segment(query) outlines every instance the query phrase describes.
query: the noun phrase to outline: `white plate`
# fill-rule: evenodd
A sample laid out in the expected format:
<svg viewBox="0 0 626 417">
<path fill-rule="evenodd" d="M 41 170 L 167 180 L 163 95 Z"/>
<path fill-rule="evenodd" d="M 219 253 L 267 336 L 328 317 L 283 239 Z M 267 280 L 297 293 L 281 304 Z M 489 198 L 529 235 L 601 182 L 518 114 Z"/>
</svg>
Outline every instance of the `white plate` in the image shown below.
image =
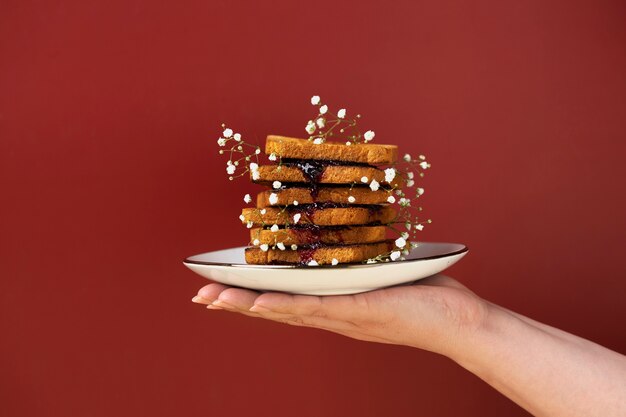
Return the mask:
<svg viewBox="0 0 626 417">
<path fill-rule="evenodd" d="M 333 295 L 358 293 L 418 280 L 435 274 L 444 270 L 458 261 L 468 252 L 468 248 L 462 244 L 450 243 L 420 243 L 403 261 L 369 264 L 349 264 L 334 266 L 251 265 L 245 263 L 244 254 L 245 247 L 238 247 L 191 256 L 182 263 L 191 270 L 206 278 L 228 285 L 264 291 L 275 291 L 311 295 Z"/>
</svg>

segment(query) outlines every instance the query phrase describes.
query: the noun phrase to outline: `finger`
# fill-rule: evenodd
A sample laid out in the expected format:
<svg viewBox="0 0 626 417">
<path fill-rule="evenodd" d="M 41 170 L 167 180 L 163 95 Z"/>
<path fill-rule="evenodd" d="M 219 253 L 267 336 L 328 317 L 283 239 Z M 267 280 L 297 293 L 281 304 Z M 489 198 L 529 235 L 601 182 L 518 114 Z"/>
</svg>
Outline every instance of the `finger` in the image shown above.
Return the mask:
<svg viewBox="0 0 626 417">
<path fill-rule="evenodd" d="M 437 274 L 414 282 L 415 284 L 450 287 L 468 290 L 468 288 L 456 280 L 448 276 L 441 274 Z"/>
<path fill-rule="evenodd" d="M 256 291 L 239 288 L 231 288 L 226 289 L 219 294 L 217 298 L 213 303 L 213 305 L 223 308 L 229 307 L 242 312 L 250 313 L 250 309 L 253 305 L 260 293 Z"/>
<path fill-rule="evenodd" d="M 230 287 L 222 284 L 216 283 L 211 283 L 201 288 L 196 296 L 192 298 L 192 302 L 203 304 L 210 304 L 218 298 L 219 294 Z"/>
<path fill-rule="evenodd" d="M 261 294 L 255 301 L 250 311 L 257 312 L 270 312 L 289 314 L 296 316 L 309 316 L 323 318 L 340 321 L 351 321 L 354 314 L 354 310 L 359 308 L 359 305 L 352 296 L 327 296 L 323 297 L 304 295 L 296 295 L 272 292 Z"/>
</svg>

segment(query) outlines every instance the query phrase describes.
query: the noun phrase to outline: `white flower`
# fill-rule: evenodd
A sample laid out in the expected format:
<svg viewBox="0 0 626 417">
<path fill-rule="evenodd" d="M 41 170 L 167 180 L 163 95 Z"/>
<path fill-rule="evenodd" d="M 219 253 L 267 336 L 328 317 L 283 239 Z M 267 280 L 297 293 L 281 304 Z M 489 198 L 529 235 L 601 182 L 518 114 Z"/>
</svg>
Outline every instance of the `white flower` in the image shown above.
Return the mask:
<svg viewBox="0 0 626 417">
<path fill-rule="evenodd" d="M 348 140 L 346 143 L 346 146 L 350 146 L 351 144 L 350 140 L 349 142 Z"/>
<path fill-rule="evenodd" d="M 297 250 L 298 248 L 299 247 L 295 244 L 293 244 L 289 247 L 293 250 Z"/>
<path fill-rule="evenodd" d="M 419 245 L 419 243 L 417 242 L 410 242 L 410 247 L 413 249 L 418 247 Z"/>
<path fill-rule="evenodd" d="M 339 263 L 337 259 L 336 258 L 332 258 L 331 263 L 333 265 L 337 265 Z"/>
<path fill-rule="evenodd" d="M 282 185 L 283 184 L 279 181 L 274 181 L 272 185 L 274 189 L 279 189 Z"/>
<path fill-rule="evenodd" d="M 396 201 L 395 197 L 391 195 L 391 196 L 388 197 L 387 200 L 390 204 L 392 204 Z"/>
<path fill-rule="evenodd" d="M 260 172 L 258 170 L 254 170 L 253 172 L 252 170 L 252 179 L 255 180 L 259 180 L 260 178 Z"/>
<path fill-rule="evenodd" d="M 261 152 L 260 148 L 258 148 L 255 150 L 255 154 L 259 155 Z"/>
<path fill-rule="evenodd" d="M 424 194 L 424 191 L 426 191 L 422 188 L 417 188 L 416 190 L 418 195 L 420 195 Z"/>
<path fill-rule="evenodd" d="M 254 239 L 254 241 L 252 242 L 254 246 L 258 246 L 260 243 L 259 239 Z"/>
<path fill-rule="evenodd" d="M 411 161 L 411 157 L 410 154 L 406 153 L 408 154 L 403 155 L 405 156 L 403 157 L 404 161 L 409 162 Z"/>
<path fill-rule="evenodd" d="M 356 201 L 355 197 L 351 196 L 348 197 L 348 202 L 353 203 Z"/>
<path fill-rule="evenodd" d="M 377 260 L 375 258 L 371 258 L 367 260 L 366 263 L 368 264 L 372 264 L 377 263 Z"/>
<path fill-rule="evenodd" d="M 361 178 L 361 182 L 363 183 L 367 183 L 368 181 L 368 177 L 364 176 Z"/>
<path fill-rule="evenodd" d="M 236 132 L 233 136 L 233 137 L 237 142 L 241 141 L 241 134 L 237 133 Z"/>
<path fill-rule="evenodd" d="M 325 127 L 325 120 L 323 118 L 319 118 L 316 120 L 316 124 L 319 129 L 320 127 L 320 129 Z"/>
<path fill-rule="evenodd" d="M 328 110 L 328 106 L 326 105 L 322 105 L 319 110 L 320 114 L 325 114 Z"/>
<path fill-rule="evenodd" d="M 301 214 L 299 213 L 297 213 L 293 216 L 294 224 L 297 224 L 299 221 L 301 217 Z"/>
<path fill-rule="evenodd" d="M 401 235 L 402 238 L 406 240 L 407 239 L 409 238 L 409 233 L 407 232 L 402 232 Z"/>
<path fill-rule="evenodd" d="M 278 232 L 279 228 L 280 227 L 276 224 L 274 224 L 270 229 L 270 231 L 275 233 Z"/>
<path fill-rule="evenodd" d="M 406 246 L 406 240 L 404 238 L 400 237 L 399 238 L 395 240 L 395 244 L 398 248 L 402 248 Z"/>
<path fill-rule="evenodd" d="M 313 140 L 313 143 L 317 145 L 319 145 L 325 142 L 324 141 L 322 138 L 317 138 Z"/>
<path fill-rule="evenodd" d="M 410 200 L 406 198 L 402 197 L 404 198 L 400 198 L 399 203 L 402 206 L 406 207 L 410 205 Z"/>
<path fill-rule="evenodd" d="M 266 213 L 266 209 L 264 208 L 260 210 L 261 215 L 265 215 Z"/>
<path fill-rule="evenodd" d="M 275 193 L 271 193 L 269 197 L 269 201 L 270 205 L 274 205 L 277 204 L 278 200 L 278 195 Z"/>
<path fill-rule="evenodd" d="M 252 200 L 251 196 L 249 195 L 251 194 L 246 194 L 243 199 L 245 203 L 250 203 Z"/>
<path fill-rule="evenodd" d="M 401 254 L 401 252 L 399 251 L 393 251 L 392 253 L 391 251 L 390 257 L 392 261 L 395 261 L 400 258 Z"/>
<path fill-rule="evenodd" d="M 272 161 L 276 161 L 277 159 L 277 157 L 275 153 L 271 153 L 268 157 L 269 160 Z"/>
<path fill-rule="evenodd" d="M 373 179 L 370 184 L 370 189 L 373 191 L 377 191 L 379 188 L 380 184 L 374 179 Z"/>
<path fill-rule="evenodd" d="M 276 246 L 281 250 L 285 250 L 286 249 L 284 243 L 282 242 L 278 242 Z"/>
<path fill-rule="evenodd" d="M 315 132 L 316 128 L 316 127 L 315 123 L 311 120 L 309 120 L 305 128 L 305 129 L 308 134 L 312 134 Z"/>
<path fill-rule="evenodd" d="M 253 222 L 252 221 L 248 221 L 246 225 L 247 228 L 252 228 L 253 224 Z"/>
<path fill-rule="evenodd" d="M 314 95 L 311 99 L 311 104 L 314 105 L 318 105 L 320 102 L 320 96 Z"/>
<path fill-rule="evenodd" d="M 230 175 L 234 174 L 236 169 L 236 166 L 234 165 L 228 165 L 226 169 L 227 173 Z"/>
<path fill-rule="evenodd" d="M 252 161 L 249 165 L 249 169 L 254 172 L 255 171 L 257 171 L 259 167 L 257 163 L 253 162 Z"/>
<path fill-rule="evenodd" d="M 374 139 L 375 135 L 375 132 L 371 130 L 366 131 L 363 136 L 366 143 Z"/>
<path fill-rule="evenodd" d="M 295 206 L 296 206 L 300 203 L 296 200 L 295 200 L 291 203 Z"/>
<path fill-rule="evenodd" d="M 242 213 L 239 217 L 239 219 L 243 222 L 245 221 L 245 217 Z"/>
<path fill-rule="evenodd" d="M 263 252 L 267 252 L 269 248 L 268 244 L 262 244 L 261 246 L 260 244 L 260 248 Z"/>
<path fill-rule="evenodd" d="M 411 230 L 412 224 L 410 222 L 406 222 L 405 224 L 405 228 L 408 230 Z"/>
<path fill-rule="evenodd" d="M 424 160 L 427 158 L 423 155 L 419 155 L 418 158 L 423 161 Z"/>
<path fill-rule="evenodd" d="M 346 113 L 346 109 L 340 109 L 337 113 L 337 117 L 341 119 L 343 119 L 345 117 Z"/>
<path fill-rule="evenodd" d="M 218 145 L 222 147 L 225 146 L 226 142 L 226 139 L 224 138 L 219 138 L 217 141 Z"/>
<path fill-rule="evenodd" d="M 312 260 L 308 262 L 307 265 L 310 266 L 316 266 L 320 265 L 314 260 Z"/>
<path fill-rule="evenodd" d="M 384 170 L 385 176 L 385 180 L 387 183 L 391 183 L 395 177 L 396 175 L 396 170 L 393 168 L 388 168 Z"/>
<path fill-rule="evenodd" d="M 422 231 L 424 228 L 423 224 L 418 224 L 415 226 L 417 230 Z"/>
<path fill-rule="evenodd" d="M 424 161 L 419 164 L 422 169 L 426 169 L 430 167 L 430 163 L 429 165 L 426 161 Z"/>
<path fill-rule="evenodd" d="M 408 180 L 406 184 L 407 187 L 411 187 L 414 186 L 415 183 L 414 180 Z"/>
<path fill-rule="evenodd" d="M 226 128 L 223 132 L 223 136 L 226 138 L 230 138 L 233 134 L 233 133 L 232 129 L 228 128 Z"/>
<path fill-rule="evenodd" d="M 414 173 L 412 172 L 408 172 L 407 175 L 408 179 L 414 179 Z"/>
</svg>

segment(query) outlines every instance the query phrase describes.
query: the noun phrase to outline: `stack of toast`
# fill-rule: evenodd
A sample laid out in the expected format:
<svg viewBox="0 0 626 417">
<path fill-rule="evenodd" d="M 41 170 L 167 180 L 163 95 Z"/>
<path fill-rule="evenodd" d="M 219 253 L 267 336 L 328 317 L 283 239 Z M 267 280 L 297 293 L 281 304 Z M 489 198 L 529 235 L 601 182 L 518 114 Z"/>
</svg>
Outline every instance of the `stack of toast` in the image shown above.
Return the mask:
<svg viewBox="0 0 626 417">
<path fill-rule="evenodd" d="M 397 159 L 397 147 L 393 145 L 369 144 L 354 144 L 350 146 L 335 142 L 316 144 L 308 140 L 275 136 L 267 136 L 265 152 L 277 163 L 256 167 L 251 172 L 253 181 L 271 188 L 257 194 L 256 208 L 244 208 L 240 218 L 250 229 L 251 246 L 245 250 L 245 261 L 250 264 L 283 264 L 318 265 L 362 262 L 388 253 L 394 246 L 392 241 L 386 239 L 386 224 L 392 223 L 396 217 L 396 212 L 389 203 L 392 188 L 398 185 L 399 177 L 386 175 L 381 166 L 394 164 Z"/>
</svg>

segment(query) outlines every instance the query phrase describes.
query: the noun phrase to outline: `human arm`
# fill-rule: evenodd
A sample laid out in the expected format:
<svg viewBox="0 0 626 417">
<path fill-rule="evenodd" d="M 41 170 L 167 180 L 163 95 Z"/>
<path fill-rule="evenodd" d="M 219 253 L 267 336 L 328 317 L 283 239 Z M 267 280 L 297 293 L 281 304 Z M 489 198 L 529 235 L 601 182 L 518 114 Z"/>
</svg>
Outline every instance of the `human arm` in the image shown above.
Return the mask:
<svg viewBox="0 0 626 417">
<path fill-rule="evenodd" d="M 258 292 L 216 284 L 210 284 L 201 289 L 194 301 L 206 304 L 211 308 L 223 309 L 290 324 L 320 328 L 361 340 L 406 345 L 428 350 L 447 356 L 535 415 L 542 416 L 611 416 L 626 415 L 626 357 L 594 343 L 519 315 L 482 299 L 458 282 L 446 276 L 438 275 L 421 281 L 417 284 L 393 287 L 356 295 L 320 297 Z"/>
</svg>

